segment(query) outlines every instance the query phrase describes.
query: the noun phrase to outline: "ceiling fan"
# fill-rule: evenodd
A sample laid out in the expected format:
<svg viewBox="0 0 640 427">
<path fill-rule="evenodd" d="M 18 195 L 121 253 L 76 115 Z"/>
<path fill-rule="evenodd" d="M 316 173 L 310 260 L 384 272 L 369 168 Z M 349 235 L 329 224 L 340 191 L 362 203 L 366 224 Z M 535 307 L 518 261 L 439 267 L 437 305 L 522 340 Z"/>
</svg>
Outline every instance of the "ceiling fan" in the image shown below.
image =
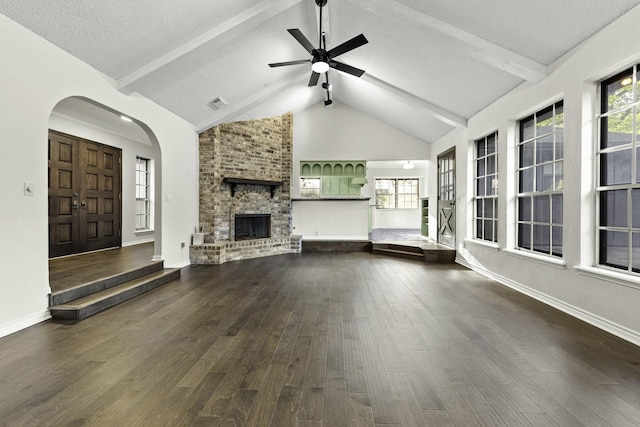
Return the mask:
<svg viewBox="0 0 640 427">
<path fill-rule="evenodd" d="M 366 71 L 334 60 L 334 58 L 368 43 L 368 41 L 363 34 L 358 35 L 347 41 L 327 51 L 325 38 L 322 28 L 322 7 L 326 5 L 327 0 L 314 0 L 320 9 L 319 32 L 319 47 L 315 48 L 312 44 L 303 34 L 300 30 L 296 28 L 287 30 L 313 57 L 309 59 L 267 64 L 271 67 L 276 67 L 311 63 L 312 73 L 309 81 L 308 86 L 316 86 L 319 80 L 320 74 L 325 73 L 331 68 L 359 77 Z"/>
</svg>

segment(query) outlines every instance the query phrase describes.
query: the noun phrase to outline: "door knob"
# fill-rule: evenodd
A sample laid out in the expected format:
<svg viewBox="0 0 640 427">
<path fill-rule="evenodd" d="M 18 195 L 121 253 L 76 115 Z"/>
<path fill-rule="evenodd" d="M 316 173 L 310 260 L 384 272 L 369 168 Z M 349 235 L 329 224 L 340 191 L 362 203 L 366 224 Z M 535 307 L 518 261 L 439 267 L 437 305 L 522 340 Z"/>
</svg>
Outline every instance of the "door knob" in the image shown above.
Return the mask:
<svg viewBox="0 0 640 427">
<path fill-rule="evenodd" d="M 84 209 L 85 209 L 87 205 L 85 200 L 84 199 L 81 203 L 81 207 Z"/>
</svg>

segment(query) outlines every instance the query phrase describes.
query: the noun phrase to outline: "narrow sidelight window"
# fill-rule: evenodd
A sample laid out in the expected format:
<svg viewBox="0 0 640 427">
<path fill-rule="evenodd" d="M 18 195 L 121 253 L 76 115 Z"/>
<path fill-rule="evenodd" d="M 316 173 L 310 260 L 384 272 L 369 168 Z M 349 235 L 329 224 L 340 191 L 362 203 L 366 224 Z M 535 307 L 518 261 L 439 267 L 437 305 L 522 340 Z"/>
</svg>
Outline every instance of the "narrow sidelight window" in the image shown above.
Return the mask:
<svg viewBox="0 0 640 427">
<path fill-rule="evenodd" d="M 140 157 L 136 157 L 136 208 L 135 212 L 136 218 L 135 222 L 136 230 L 137 231 L 151 230 L 151 214 L 150 181 L 150 160 Z"/>
</svg>

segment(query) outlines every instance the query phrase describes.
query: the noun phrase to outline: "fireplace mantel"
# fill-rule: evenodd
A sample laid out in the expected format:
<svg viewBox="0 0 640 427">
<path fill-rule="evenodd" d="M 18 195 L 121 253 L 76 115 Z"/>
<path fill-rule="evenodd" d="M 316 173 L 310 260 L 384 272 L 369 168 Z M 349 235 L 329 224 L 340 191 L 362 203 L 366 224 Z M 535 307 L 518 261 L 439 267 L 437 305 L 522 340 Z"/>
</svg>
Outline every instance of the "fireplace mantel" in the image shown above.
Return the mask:
<svg viewBox="0 0 640 427">
<path fill-rule="evenodd" d="M 237 178 L 225 177 L 223 179 L 223 183 L 230 184 L 231 188 L 231 196 L 234 197 L 237 184 L 238 185 L 249 185 L 266 186 L 270 188 L 271 196 L 273 198 L 276 188 L 283 185 L 283 181 L 278 181 L 262 180 L 242 178 Z"/>
</svg>

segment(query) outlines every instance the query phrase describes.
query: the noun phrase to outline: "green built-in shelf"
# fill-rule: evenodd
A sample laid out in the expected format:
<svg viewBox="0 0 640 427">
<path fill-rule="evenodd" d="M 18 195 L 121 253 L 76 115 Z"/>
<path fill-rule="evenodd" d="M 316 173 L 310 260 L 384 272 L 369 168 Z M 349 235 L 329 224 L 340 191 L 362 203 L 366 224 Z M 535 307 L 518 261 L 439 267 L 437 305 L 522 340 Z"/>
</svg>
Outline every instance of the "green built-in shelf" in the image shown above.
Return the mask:
<svg viewBox="0 0 640 427">
<path fill-rule="evenodd" d="M 366 161 L 300 161 L 300 176 L 303 177 L 341 176 L 358 177 L 366 177 Z"/>
</svg>

